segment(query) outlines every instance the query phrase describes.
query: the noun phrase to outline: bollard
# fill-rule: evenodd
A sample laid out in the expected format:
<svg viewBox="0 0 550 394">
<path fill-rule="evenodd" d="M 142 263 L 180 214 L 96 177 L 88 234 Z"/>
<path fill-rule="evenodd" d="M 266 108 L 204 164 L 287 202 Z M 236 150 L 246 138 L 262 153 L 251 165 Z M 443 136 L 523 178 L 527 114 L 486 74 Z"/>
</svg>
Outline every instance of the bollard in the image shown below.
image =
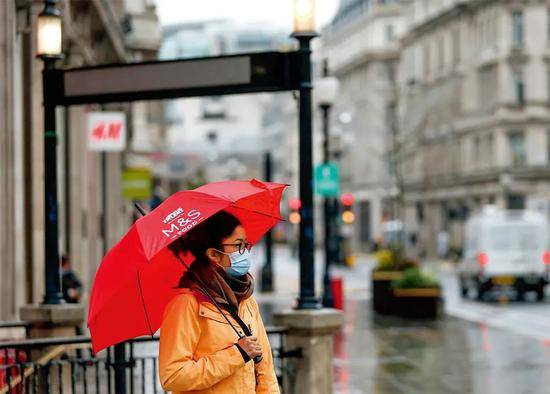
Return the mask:
<svg viewBox="0 0 550 394">
<path fill-rule="evenodd" d="M 341 277 L 333 277 L 331 280 L 331 284 L 333 296 L 333 308 L 335 309 L 344 310 L 344 305 L 343 282 L 343 278 Z"/>
</svg>

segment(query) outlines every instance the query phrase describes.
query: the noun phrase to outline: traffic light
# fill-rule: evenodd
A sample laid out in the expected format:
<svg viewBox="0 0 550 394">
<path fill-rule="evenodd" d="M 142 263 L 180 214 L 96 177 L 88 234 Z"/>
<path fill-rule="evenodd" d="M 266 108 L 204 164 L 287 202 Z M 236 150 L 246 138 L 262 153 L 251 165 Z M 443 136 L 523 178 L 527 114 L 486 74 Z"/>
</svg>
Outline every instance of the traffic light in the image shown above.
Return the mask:
<svg viewBox="0 0 550 394">
<path fill-rule="evenodd" d="M 299 224 L 301 221 L 301 215 L 299 211 L 300 211 L 301 205 L 301 200 L 297 198 L 290 199 L 289 206 L 289 207 L 291 211 L 289 215 L 289 222 L 293 224 Z"/>
<path fill-rule="evenodd" d="M 346 193 L 341 196 L 341 202 L 344 208 L 341 218 L 342 218 L 342 222 L 346 224 L 350 224 L 354 223 L 355 219 L 355 215 L 352 209 L 352 206 L 354 202 L 354 196 L 350 193 Z"/>
</svg>

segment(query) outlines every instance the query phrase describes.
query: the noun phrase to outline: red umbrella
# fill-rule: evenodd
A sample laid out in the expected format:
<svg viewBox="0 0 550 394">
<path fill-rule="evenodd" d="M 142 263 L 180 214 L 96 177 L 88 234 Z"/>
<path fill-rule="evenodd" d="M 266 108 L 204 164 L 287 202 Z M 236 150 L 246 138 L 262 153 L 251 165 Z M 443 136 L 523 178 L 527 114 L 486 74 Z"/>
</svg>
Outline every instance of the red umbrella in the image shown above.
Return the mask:
<svg viewBox="0 0 550 394">
<path fill-rule="evenodd" d="M 135 337 L 154 334 L 160 327 L 165 306 L 178 291 L 177 287 L 179 279 L 186 269 L 172 254 L 167 246 L 197 225 L 222 209 L 238 217 L 247 233 L 248 240 L 254 245 L 271 228 L 280 221 L 280 202 L 283 190 L 288 185 L 251 181 L 227 181 L 208 184 L 191 191 L 180 191 L 168 198 L 152 212 L 136 221 L 125 236 L 104 257 L 94 279 L 89 308 L 88 323 L 95 353 L 109 346 Z M 193 257 L 188 255 L 185 259 L 188 265 L 192 262 Z"/>
</svg>

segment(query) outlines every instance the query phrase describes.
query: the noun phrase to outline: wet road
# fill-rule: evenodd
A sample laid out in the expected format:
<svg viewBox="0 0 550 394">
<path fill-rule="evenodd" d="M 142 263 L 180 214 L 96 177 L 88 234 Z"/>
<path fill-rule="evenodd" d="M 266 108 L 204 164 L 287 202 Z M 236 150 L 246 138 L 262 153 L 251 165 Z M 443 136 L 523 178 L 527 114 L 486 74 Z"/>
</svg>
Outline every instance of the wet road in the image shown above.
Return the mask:
<svg viewBox="0 0 550 394">
<path fill-rule="evenodd" d="M 336 341 L 334 363 L 335 393 L 481 393 L 485 394 L 550 393 L 550 303 L 482 303 L 462 300 L 459 296 L 456 278 L 451 264 L 430 264 L 430 269 L 441 278 L 444 287 L 446 315 L 438 322 L 414 322 L 393 318 L 374 316 L 369 307 L 369 277 L 373 262 L 371 257 L 362 255 L 354 269 L 336 268 L 333 274 L 343 276 L 346 292 L 346 324 Z M 276 262 L 277 294 L 257 295 L 263 305 L 266 321 L 273 311 L 287 308 L 296 296 L 297 282 L 297 262 L 280 249 Z M 320 282 L 322 257 L 317 258 L 317 282 Z"/>
<path fill-rule="evenodd" d="M 495 393 L 550 393 L 550 348 L 540 341 L 505 330 L 491 328 L 482 323 L 474 323 L 448 316 L 437 322 L 412 322 L 394 318 L 381 318 L 373 315 L 366 301 L 352 300 L 347 303 L 346 325 L 335 344 L 334 372 L 335 376 L 335 392 L 344 394 L 351 393 Z"/>
</svg>

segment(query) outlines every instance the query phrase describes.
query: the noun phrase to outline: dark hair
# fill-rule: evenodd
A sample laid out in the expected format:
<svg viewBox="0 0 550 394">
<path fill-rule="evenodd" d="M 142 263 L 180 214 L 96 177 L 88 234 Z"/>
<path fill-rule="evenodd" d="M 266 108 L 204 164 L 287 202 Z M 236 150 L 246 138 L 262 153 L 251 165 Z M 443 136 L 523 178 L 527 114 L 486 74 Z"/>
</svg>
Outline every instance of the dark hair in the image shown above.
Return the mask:
<svg viewBox="0 0 550 394">
<path fill-rule="evenodd" d="M 190 270 L 197 269 L 199 265 L 206 265 L 211 263 L 206 255 L 206 250 L 209 248 L 221 249 L 222 240 L 230 236 L 241 223 L 235 216 L 225 211 L 220 211 L 215 214 L 191 230 L 186 234 L 174 242 L 169 246 L 172 251 L 178 254 L 190 252 L 195 258 Z M 185 280 L 187 273 L 185 273 L 180 280 L 180 288 Z"/>
</svg>

